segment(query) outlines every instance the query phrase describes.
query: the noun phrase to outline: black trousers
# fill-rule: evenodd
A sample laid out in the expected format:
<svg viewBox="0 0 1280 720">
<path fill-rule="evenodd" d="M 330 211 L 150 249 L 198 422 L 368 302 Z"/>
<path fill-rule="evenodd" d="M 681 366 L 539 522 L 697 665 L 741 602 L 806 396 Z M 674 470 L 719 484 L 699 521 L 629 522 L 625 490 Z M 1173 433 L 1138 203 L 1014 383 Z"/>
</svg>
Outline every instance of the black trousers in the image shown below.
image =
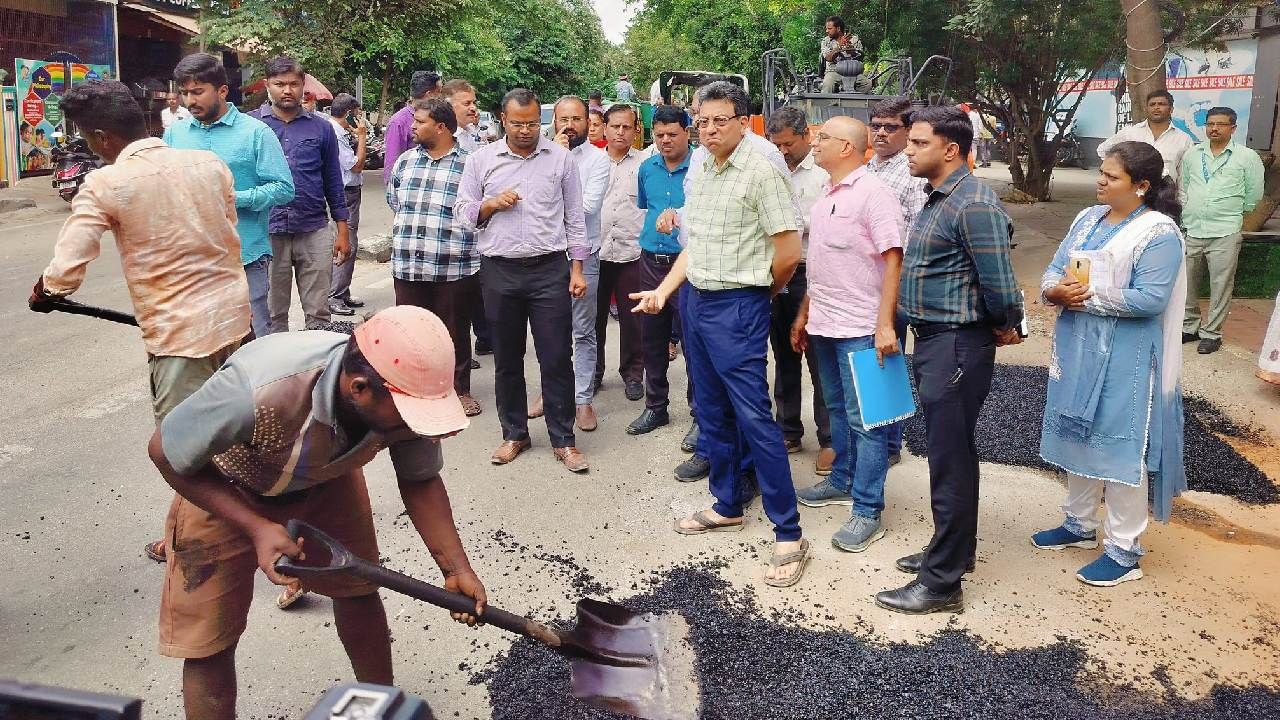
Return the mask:
<svg viewBox="0 0 1280 720">
<path fill-rule="evenodd" d="M 483 293 L 481 292 L 477 294 L 476 307 L 474 308 L 472 326 L 476 339 L 477 345 L 486 346 L 492 349 L 492 344 L 487 317 L 484 310 Z"/>
<path fill-rule="evenodd" d="M 572 326 L 569 287 L 570 265 L 565 253 L 557 252 L 531 258 L 482 257 L 480 272 L 482 291 L 494 352 L 496 402 L 504 440 L 523 440 L 528 438 L 528 398 L 524 372 L 527 333 L 532 332 L 535 352 L 540 366 L 545 418 L 552 445 L 557 448 L 575 445 L 573 426 L 575 411 L 571 342 Z"/>
<path fill-rule="evenodd" d="M 968 562 L 975 556 L 979 493 L 979 464 L 975 441 L 976 422 L 991 386 L 996 347 L 990 328 L 978 326 L 946 331 L 915 341 L 914 373 L 925 423 L 934 534 L 928 546 L 918 580 L 936 592 L 951 592 L 958 588 Z"/>
<path fill-rule="evenodd" d="M 603 378 L 605 367 L 605 349 L 611 296 L 616 295 L 618 310 L 620 362 L 618 371 L 625 383 L 642 383 L 644 370 L 641 344 L 641 317 L 632 311 L 636 303 L 628 296 L 639 290 L 640 276 L 640 259 L 625 263 L 600 261 L 600 271 L 598 283 L 596 324 L 597 350 L 596 377 L 598 381 Z"/>
<path fill-rule="evenodd" d="M 666 410 L 669 404 L 669 383 L 667 375 L 669 365 L 668 346 L 671 341 L 674 326 L 679 322 L 679 303 L 680 293 L 673 293 L 660 313 L 643 315 L 641 319 L 641 350 L 646 388 L 646 408 L 656 410 Z M 639 291 L 655 290 L 668 275 L 675 260 L 676 255 L 657 255 L 643 250 L 639 263 Z"/>
<path fill-rule="evenodd" d="M 793 351 L 790 340 L 791 328 L 798 314 L 807 289 L 807 277 L 804 263 L 798 266 L 785 291 L 774 298 L 771 308 L 770 341 L 775 359 L 773 386 L 776 419 L 786 440 L 800 440 L 805 432 L 802 421 L 802 354 Z M 813 418 L 820 447 L 831 447 L 831 439 L 829 415 L 822 394 L 816 359 L 813 353 L 805 353 L 803 358 L 808 368 L 813 389 Z"/>
<path fill-rule="evenodd" d="M 437 315 L 446 327 L 454 346 L 455 365 L 454 374 L 454 390 L 460 395 L 469 395 L 471 391 L 471 351 L 470 336 L 473 310 L 478 302 L 480 285 L 478 273 L 451 282 L 410 281 L 393 278 L 396 305 L 411 305 L 424 308 Z"/>
</svg>

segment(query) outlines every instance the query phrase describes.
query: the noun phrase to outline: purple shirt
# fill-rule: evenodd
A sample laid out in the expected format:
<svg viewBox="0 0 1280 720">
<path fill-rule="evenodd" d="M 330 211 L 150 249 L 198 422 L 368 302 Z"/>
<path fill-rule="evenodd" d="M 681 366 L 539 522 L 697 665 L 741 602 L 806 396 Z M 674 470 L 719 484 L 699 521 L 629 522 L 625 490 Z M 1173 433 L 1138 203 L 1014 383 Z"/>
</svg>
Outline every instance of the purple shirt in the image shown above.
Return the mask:
<svg viewBox="0 0 1280 720">
<path fill-rule="evenodd" d="M 279 139 L 292 174 L 295 190 L 294 199 L 287 204 L 273 207 L 270 212 L 268 227 L 269 233 L 298 233 L 311 232 L 324 228 L 330 219 L 345 221 L 350 217 L 346 202 L 336 134 L 331 123 L 325 117 L 303 110 L 291 121 L 286 122 L 277 117 L 267 105 L 251 114 L 268 125 Z"/>
<path fill-rule="evenodd" d="M 389 182 L 391 171 L 401 154 L 416 144 L 412 131 L 414 111 L 411 105 L 405 105 L 392 116 L 386 128 L 385 135 L 384 162 L 383 168 L 384 182 Z"/>
<path fill-rule="evenodd" d="M 903 246 L 903 212 L 892 189 L 864 166 L 851 173 L 836 185 L 826 184 L 820 197 L 814 202 L 810 216 L 808 256 L 806 264 L 810 310 L 806 331 L 812 335 L 833 338 L 852 338 L 873 335 L 876 328 L 885 271 L 884 251 Z"/>
<path fill-rule="evenodd" d="M 467 230 L 476 230 L 480 255 L 514 258 L 529 257 L 567 250 L 571 260 L 586 260 L 592 251 L 586 233 L 582 191 L 577 166 L 570 152 L 545 137 L 540 137 L 538 146 L 528 158 L 512 153 L 506 139 L 484 146 L 468 157 L 459 190 L 454 215 Z M 494 212 L 483 226 L 478 223 L 480 207 L 484 200 L 508 189 L 515 189 L 521 198 L 512 208 Z"/>
</svg>

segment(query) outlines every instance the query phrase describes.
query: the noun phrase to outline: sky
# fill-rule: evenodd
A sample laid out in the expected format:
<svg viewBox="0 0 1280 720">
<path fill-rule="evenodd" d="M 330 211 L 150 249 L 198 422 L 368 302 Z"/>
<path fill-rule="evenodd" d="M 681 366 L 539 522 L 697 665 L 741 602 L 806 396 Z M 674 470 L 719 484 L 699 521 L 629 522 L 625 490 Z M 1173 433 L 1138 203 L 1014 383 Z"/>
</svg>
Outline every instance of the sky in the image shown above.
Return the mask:
<svg viewBox="0 0 1280 720">
<path fill-rule="evenodd" d="M 627 27 L 637 8 L 634 4 L 630 8 L 625 0 L 592 0 L 597 13 L 601 20 L 604 34 L 607 39 L 616 44 L 621 44 L 624 38 Z"/>
</svg>

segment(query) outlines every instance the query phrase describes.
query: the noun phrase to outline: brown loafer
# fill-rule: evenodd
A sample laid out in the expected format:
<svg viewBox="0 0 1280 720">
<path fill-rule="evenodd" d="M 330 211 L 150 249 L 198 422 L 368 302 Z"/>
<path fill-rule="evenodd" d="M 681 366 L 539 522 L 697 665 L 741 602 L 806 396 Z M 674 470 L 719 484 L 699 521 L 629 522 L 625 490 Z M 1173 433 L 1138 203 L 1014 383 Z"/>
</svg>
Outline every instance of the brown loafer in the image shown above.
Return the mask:
<svg viewBox="0 0 1280 720">
<path fill-rule="evenodd" d="M 579 429 L 587 432 L 594 431 L 598 425 L 598 420 L 592 405 L 591 404 L 578 406 L 576 412 L 576 424 Z"/>
<path fill-rule="evenodd" d="M 469 394 L 459 395 L 460 402 L 467 417 L 473 417 L 482 413 L 482 408 L 480 404 L 474 397 Z"/>
<path fill-rule="evenodd" d="M 588 462 L 584 454 L 575 447 L 571 446 L 562 448 L 554 448 L 553 452 L 556 458 L 565 465 L 566 468 L 575 473 L 581 473 L 586 472 L 589 468 Z"/>
<path fill-rule="evenodd" d="M 531 442 L 528 438 L 523 440 L 508 440 L 503 442 L 494 452 L 491 457 L 491 462 L 496 465 L 504 465 L 513 461 L 522 453 L 531 447 Z"/>
<path fill-rule="evenodd" d="M 527 412 L 527 417 L 530 419 L 541 417 L 544 413 L 544 409 L 543 396 L 540 394 Z"/>
<path fill-rule="evenodd" d="M 819 476 L 826 476 L 831 474 L 836 453 L 833 448 L 821 448 L 815 461 L 815 474 Z"/>
</svg>

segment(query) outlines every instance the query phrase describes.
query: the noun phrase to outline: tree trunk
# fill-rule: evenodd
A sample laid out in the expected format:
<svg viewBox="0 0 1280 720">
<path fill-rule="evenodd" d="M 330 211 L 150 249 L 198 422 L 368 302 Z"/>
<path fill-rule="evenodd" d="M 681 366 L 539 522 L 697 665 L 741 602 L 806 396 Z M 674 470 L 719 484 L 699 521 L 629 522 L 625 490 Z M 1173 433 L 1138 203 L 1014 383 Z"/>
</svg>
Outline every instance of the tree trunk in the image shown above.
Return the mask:
<svg viewBox="0 0 1280 720">
<path fill-rule="evenodd" d="M 385 127 L 388 121 L 387 111 L 387 107 L 389 99 L 389 90 L 394 64 L 390 55 L 385 60 L 383 79 L 380 97 L 378 120 L 379 124 Z"/>
<path fill-rule="evenodd" d="M 1136 122 L 1145 118 L 1145 106 L 1147 98 L 1154 92 L 1166 89 L 1165 48 L 1158 3 L 1154 0 L 1119 0 L 1126 19 L 1126 38 L 1127 44 L 1126 67 L 1126 77 L 1130 94 L 1132 121 Z"/>
</svg>

